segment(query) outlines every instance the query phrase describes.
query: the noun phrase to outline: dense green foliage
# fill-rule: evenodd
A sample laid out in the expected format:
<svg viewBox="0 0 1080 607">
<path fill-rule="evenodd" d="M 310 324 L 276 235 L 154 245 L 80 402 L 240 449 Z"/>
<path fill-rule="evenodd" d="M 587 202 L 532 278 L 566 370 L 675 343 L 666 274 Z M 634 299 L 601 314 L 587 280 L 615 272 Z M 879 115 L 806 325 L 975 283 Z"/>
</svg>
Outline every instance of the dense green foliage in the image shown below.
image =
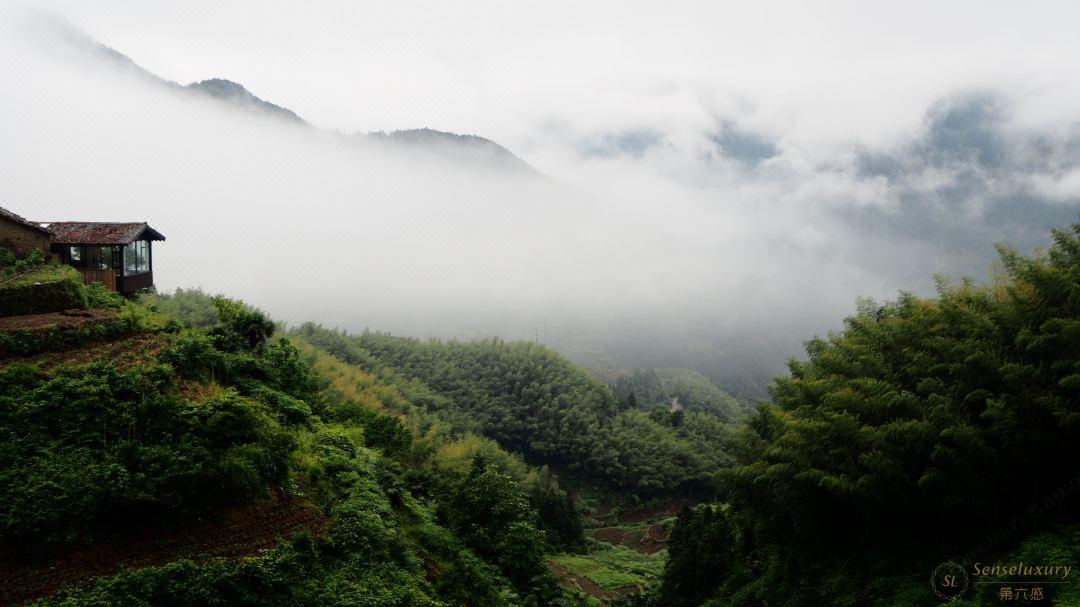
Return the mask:
<svg viewBox="0 0 1080 607">
<path fill-rule="evenodd" d="M 808 361 L 790 363 L 790 376 L 774 380 L 771 400 L 732 430 L 738 404 L 695 374 L 669 370 L 632 372 L 608 388 L 548 349 L 529 343 L 421 341 L 368 333 L 354 337 L 307 324 L 283 339 L 263 313 L 238 302 L 188 291 L 135 304 L 92 296 L 118 309 L 128 331 L 155 332 L 163 346 L 134 367 L 99 361 L 48 369 L 22 362 L 0 364 L 0 547 L 39 557 L 70 543 L 106 541 L 119 522 L 135 520 L 175 524 L 280 490 L 306 495 L 328 518 L 324 532 L 300 535 L 272 550 L 239 560 L 183 561 L 123 573 L 43 602 L 73 605 L 573 605 L 545 565 L 546 558 L 610 591 L 653 581 L 663 565 L 662 582 L 645 596 L 620 599 L 626 605 L 771 607 L 928 605 L 938 603 L 928 582 L 931 570 L 942 561 L 1075 564 L 1080 558 L 1074 467 L 1080 455 L 1080 225 L 1057 233 L 1049 252 L 1030 258 L 1002 249 L 1003 277 L 989 286 L 942 283 L 934 299 L 903 294 L 893 303 L 862 302 L 840 333 L 807 342 Z M 727 502 L 686 508 L 674 525 L 667 554 L 657 558 L 584 538 L 579 504 L 559 483 L 560 475 L 575 487 L 600 486 L 645 499 L 678 492 Z M 998 603 L 994 587 L 984 584 L 954 603 L 959 607 Z M 1057 605 L 1080 601 L 1079 590 L 1066 585 L 1048 591 Z"/>
<path fill-rule="evenodd" d="M 32 361 L 0 364 L 0 470 L 0 549 L 43 560 L 73 544 L 106 542 L 130 521 L 167 528 L 216 514 L 231 504 L 261 499 L 271 489 L 307 494 L 329 518 L 325 534 L 297 536 L 273 551 L 238 560 L 184 561 L 126 572 L 42 603 L 72 605 L 246 604 L 251 605 L 571 605 L 543 561 L 552 546 L 581 543 L 581 522 L 573 503 L 548 472 L 531 468 L 490 441 L 456 439 L 427 422 L 407 420 L 384 412 L 389 404 L 419 412 L 390 384 L 334 385 L 318 378 L 308 356 L 287 339 L 271 340 L 274 327 L 261 312 L 237 302 L 190 293 L 181 295 L 199 328 L 160 318 L 174 304 L 169 297 L 152 296 L 148 304 L 123 303 L 121 313 L 141 320 L 131 330 L 155 333 L 165 344 L 136 364 L 119 368 L 106 359 L 43 369 Z M 558 530 L 549 540 L 546 527 Z"/>
<path fill-rule="evenodd" d="M 177 289 L 174 293 L 165 296 L 149 295 L 144 296 L 144 300 L 150 304 L 157 310 L 191 328 L 200 329 L 209 329 L 218 325 L 219 321 L 212 297 L 197 289 Z"/>
<path fill-rule="evenodd" d="M 699 372 L 681 368 L 666 369 L 636 369 L 622 373 L 615 380 L 612 387 L 617 397 L 627 407 L 647 410 L 658 406 L 668 408 L 673 404 L 685 411 L 700 411 L 710 413 L 724 420 L 733 421 L 744 415 L 743 406 L 733 397 L 718 388 Z"/>
<path fill-rule="evenodd" d="M 532 510 L 526 495 L 510 476 L 499 471 L 497 467 L 479 457 L 474 460 L 469 475 L 449 488 L 449 495 L 443 501 L 445 508 L 444 517 L 467 545 L 479 555 L 496 564 L 503 573 L 519 587 L 528 587 L 532 582 L 532 578 L 544 570 L 545 537 L 536 525 L 536 513 Z"/>
<path fill-rule="evenodd" d="M 221 502 L 264 494 L 268 485 L 285 480 L 285 461 L 294 441 L 280 426 L 295 421 L 295 406 L 311 412 L 294 398 L 314 389 L 313 379 L 303 377 L 303 369 L 282 363 L 297 356 L 287 341 L 258 352 L 223 353 L 209 346 L 193 355 L 191 344 L 207 339 L 193 332 L 174 336 L 173 343 L 157 360 L 123 371 L 103 362 L 63 369 L 43 375 L 27 364 L 12 364 L 0 371 L 0 433 L 6 438 L 0 445 L 0 492 L 4 506 L 0 538 L 72 539 L 94 529 L 98 522 L 122 521 L 134 513 L 151 517 L 190 512 Z M 184 400 L 177 390 L 178 377 L 201 373 L 203 358 L 215 358 L 223 377 L 244 380 L 200 403 Z"/>
<path fill-rule="evenodd" d="M 36 376 L 30 367 L 15 364 L 0 373 L 0 430 L 6 438 L 0 447 L 3 469 L 0 473 L 0 502 L 4 503 L 2 538 L 59 537 L 74 539 L 74 535 L 100 520 L 123 521 L 135 511 L 145 516 L 171 510 L 191 511 L 213 498 L 249 497 L 265 490 L 266 484 L 283 479 L 285 458 L 291 444 L 262 406 L 228 391 L 197 406 L 171 402 L 167 394 L 176 378 L 166 366 L 121 372 L 108 365 L 98 363 L 44 377 Z"/>
<path fill-rule="evenodd" d="M 728 475 L 731 504 L 727 513 L 709 509 L 683 516 L 671 545 L 671 559 L 660 604 L 697 604 L 692 597 L 714 596 L 709 605 L 929 604 L 929 571 L 940 561 L 1001 557 L 1026 534 L 1056 519 L 1075 522 L 1075 508 L 1046 501 L 1072 484 L 1080 450 L 1080 224 L 1070 232 L 1054 232 L 1054 244 L 1047 254 L 1030 258 L 1002 249 L 1005 277 L 990 287 L 941 284 L 937 300 L 906 295 L 884 306 L 865 301 L 842 333 L 807 343 L 808 362 L 791 362 L 791 376 L 775 380 L 772 404 L 762 405 L 743 438 L 742 464 Z M 1070 564 L 1080 550 L 1074 544 L 1056 557 Z M 1038 551 L 1044 537 L 1024 549 Z"/>
<path fill-rule="evenodd" d="M 369 369 L 400 386 L 410 399 L 461 433 L 472 432 L 492 438 L 505 449 L 522 454 L 532 464 L 548 464 L 602 486 L 644 494 L 681 490 L 707 494 L 712 490 L 714 475 L 730 461 L 724 450 L 729 430 L 716 416 L 695 411 L 660 424 L 643 412 L 622 410 L 610 389 L 552 351 L 533 343 L 492 340 L 469 342 L 422 341 L 372 333 L 351 337 L 308 324 L 298 330 L 303 338 L 346 362 Z"/>
<path fill-rule="evenodd" d="M 167 322 L 161 317 L 142 308 L 123 307 L 118 314 L 76 328 L 53 325 L 40 329 L 29 329 L 0 332 L 0 355 L 17 355 L 24 356 L 45 351 L 61 350 L 67 348 L 76 347 L 89 342 L 118 336 L 153 326 L 163 329 L 168 329 Z M 115 301 L 107 295 L 109 304 Z M 96 293 L 92 288 L 87 292 Z"/>
<path fill-rule="evenodd" d="M 12 250 L 5 247 L 0 247 L 0 270 L 5 278 L 10 278 L 18 276 L 38 268 L 46 263 L 47 258 L 44 252 L 39 249 L 33 249 L 20 259 Z"/>
</svg>

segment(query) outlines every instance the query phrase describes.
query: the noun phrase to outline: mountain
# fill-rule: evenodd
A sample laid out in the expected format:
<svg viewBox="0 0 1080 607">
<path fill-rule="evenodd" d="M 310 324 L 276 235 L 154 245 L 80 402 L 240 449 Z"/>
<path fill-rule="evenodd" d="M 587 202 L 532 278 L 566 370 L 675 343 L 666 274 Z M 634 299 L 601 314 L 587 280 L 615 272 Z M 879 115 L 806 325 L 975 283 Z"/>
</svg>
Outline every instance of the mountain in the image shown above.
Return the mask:
<svg viewBox="0 0 1080 607">
<path fill-rule="evenodd" d="M 520 175 L 539 174 L 533 167 L 501 145 L 491 140 L 474 135 L 458 134 L 426 128 L 394 131 L 389 133 L 377 132 L 367 134 L 362 137 L 384 141 L 403 148 L 427 150 L 439 155 L 442 159 L 455 164 L 466 164 L 483 167 L 507 174 Z"/>
<path fill-rule="evenodd" d="M 225 78 L 214 77 L 184 85 L 162 77 L 144 68 L 129 57 L 68 24 L 54 24 L 58 38 L 84 55 L 101 59 L 117 68 L 153 84 L 215 100 L 231 108 L 255 112 L 271 118 L 319 130 L 292 110 L 258 97 L 242 84 Z M 373 141 L 392 144 L 396 147 L 433 156 L 438 160 L 453 166 L 489 170 L 510 175 L 544 177 L 539 171 L 505 147 L 489 139 L 474 135 L 453 133 L 424 127 L 388 132 L 357 133 L 350 136 L 361 141 Z"/>
<path fill-rule="evenodd" d="M 46 302 L 0 319 L 0 434 L 11 438 L 0 445 L 0 605 L 179 604 L 476 606 L 585 605 L 584 591 L 601 598 L 635 593 L 660 577 L 671 507 L 621 514 L 597 507 L 608 526 L 594 531 L 609 544 L 585 541 L 583 511 L 582 493 L 600 500 L 602 485 L 622 484 L 626 504 L 642 506 L 637 495 L 667 496 L 696 469 L 707 478 L 728 461 L 714 447 L 728 432 L 711 416 L 688 414 L 677 426 L 652 421 L 636 411 L 617 411 L 609 389 L 537 343 L 427 342 L 370 334 L 351 336 L 306 325 L 281 337 L 265 314 L 240 302 L 191 291 L 130 301 L 82 283 L 72 268 L 38 263 L 32 269 L 59 275 L 39 278 L 74 289 L 81 302 L 60 305 L 93 308 L 54 314 Z M 617 586 L 607 589 L 577 585 L 582 563 Z M 42 282 L 12 287 L 30 293 Z"/>
<path fill-rule="evenodd" d="M 306 124 L 296 113 L 288 109 L 266 101 L 256 96 L 246 89 L 243 85 L 226 79 L 213 78 L 189 84 L 185 88 L 191 91 L 209 96 L 237 106 L 252 108 L 283 119 Z"/>
</svg>

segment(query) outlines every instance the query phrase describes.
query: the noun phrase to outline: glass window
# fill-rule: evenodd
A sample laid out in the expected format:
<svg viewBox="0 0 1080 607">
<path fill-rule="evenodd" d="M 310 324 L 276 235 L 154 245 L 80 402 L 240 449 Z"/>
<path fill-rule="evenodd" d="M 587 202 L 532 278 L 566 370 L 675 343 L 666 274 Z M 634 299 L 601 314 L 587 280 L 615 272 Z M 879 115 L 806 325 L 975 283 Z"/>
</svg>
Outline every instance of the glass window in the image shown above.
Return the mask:
<svg viewBox="0 0 1080 607">
<path fill-rule="evenodd" d="M 124 262 L 124 272 L 126 275 L 135 274 L 137 271 L 137 254 L 136 250 L 137 244 L 134 242 L 125 246 L 123 254 Z"/>
<path fill-rule="evenodd" d="M 75 246 L 71 246 L 69 254 L 70 260 L 73 262 L 77 262 L 81 261 L 82 257 L 82 252 L 81 247 Z"/>
<path fill-rule="evenodd" d="M 97 257 L 95 260 L 97 268 L 103 270 L 112 269 L 112 247 L 100 247 L 97 251 Z"/>
<path fill-rule="evenodd" d="M 124 271 L 125 275 L 137 274 L 149 271 L 149 245 L 148 241 L 136 241 L 125 246 L 124 251 Z"/>
</svg>

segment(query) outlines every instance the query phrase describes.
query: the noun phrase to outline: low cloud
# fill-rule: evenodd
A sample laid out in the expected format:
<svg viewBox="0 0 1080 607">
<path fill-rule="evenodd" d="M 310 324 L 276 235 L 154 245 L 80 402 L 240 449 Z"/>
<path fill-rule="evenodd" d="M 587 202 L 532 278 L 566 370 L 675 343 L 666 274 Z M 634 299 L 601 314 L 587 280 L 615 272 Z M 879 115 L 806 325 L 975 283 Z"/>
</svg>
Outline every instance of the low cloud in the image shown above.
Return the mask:
<svg viewBox="0 0 1080 607">
<path fill-rule="evenodd" d="M 1018 119 L 1026 101 L 1004 90 L 944 91 L 921 111 L 924 118 L 902 133 L 861 139 L 844 127 L 827 142 L 765 110 L 748 94 L 672 83 L 608 97 L 627 102 L 610 120 L 590 121 L 586 115 L 526 113 L 519 118 L 513 150 L 539 170 L 531 171 L 479 140 L 432 139 L 430 131 L 398 138 L 321 130 L 164 83 L 122 60 L 93 51 L 51 20 L 9 25 L 11 36 L 0 37 L 0 77 L 14 85 L 0 99 L 0 204 L 36 220 L 148 220 L 169 238 L 154 250 L 156 279 L 163 289 L 198 286 L 245 299 L 290 322 L 317 320 L 332 326 L 434 336 L 537 338 L 593 364 L 695 366 L 736 391 L 754 395 L 808 337 L 835 329 L 859 296 L 891 297 L 900 289 L 931 293 L 931 273 L 983 275 L 994 258 L 993 242 L 1012 242 L 1025 250 L 1047 241 L 1047 230 L 1075 221 L 1080 204 L 1080 131 L 1067 115 L 1040 124 Z M 475 143 L 491 157 L 465 153 Z"/>
</svg>

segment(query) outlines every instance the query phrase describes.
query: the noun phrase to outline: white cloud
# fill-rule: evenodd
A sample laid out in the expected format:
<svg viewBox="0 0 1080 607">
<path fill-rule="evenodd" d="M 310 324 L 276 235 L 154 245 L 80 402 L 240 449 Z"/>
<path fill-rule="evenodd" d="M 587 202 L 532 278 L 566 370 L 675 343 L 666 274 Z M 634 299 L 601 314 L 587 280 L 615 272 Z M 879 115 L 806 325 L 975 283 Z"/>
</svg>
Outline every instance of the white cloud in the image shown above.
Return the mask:
<svg viewBox="0 0 1080 607">
<path fill-rule="evenodd" d="M 0 203 L 32 218 L 148 219 L 170 237 L 154 258 L 162 287 L 199 285 L 251 300 L 283 318 L 412 332 L 528 335 L 544 321 L 568 340 L 581 325 L 622 322 L 613 333 L 664 321 L 721 343 L 734 334 L 781 340 L 790 355 L 801 339 L 836 326 L 858 295 L 889 296 L 898 288 L 928 289 L 931 271 L 981 271 L 995 238 L 1038 238 L 1043 214 L 1012 220 L 1001 200 L 1013 195 L 1053 199 L 1063 210 L 1078 206 L 1080 151 L 1073 125 L 1080 90 L 1069 85 L 1080 57 L 1071 7 L 1036 3 L 1016 12 L 1007 3 L 754 3 L 736 7 L 679 1 L 646 7 L 623 3 L 323 3 L 115 2 L 104 5 L 49 0 L 39 3 L 165 78 L 183 83 L 217 76 L 239 81 L 263 98 L 291 109 L 328 132 L 315 132 L 244 114 L 142 79 L 60 43 L 46 20 L 9 19 L 0 43 L 0 78 L 13 85 L 0 99 Z M 425 126 L 484 135 L 503 143 L 559 182 L 542 185 L 443 166 L 376 143 L 360 144 L 333 134 Z M 994 106 L 961 93 L 983 89 L 1011 111 L 999 117 Z M 1005 166 L 985 164 L 980 153 L 1008 157 Z"/>
</svg>

